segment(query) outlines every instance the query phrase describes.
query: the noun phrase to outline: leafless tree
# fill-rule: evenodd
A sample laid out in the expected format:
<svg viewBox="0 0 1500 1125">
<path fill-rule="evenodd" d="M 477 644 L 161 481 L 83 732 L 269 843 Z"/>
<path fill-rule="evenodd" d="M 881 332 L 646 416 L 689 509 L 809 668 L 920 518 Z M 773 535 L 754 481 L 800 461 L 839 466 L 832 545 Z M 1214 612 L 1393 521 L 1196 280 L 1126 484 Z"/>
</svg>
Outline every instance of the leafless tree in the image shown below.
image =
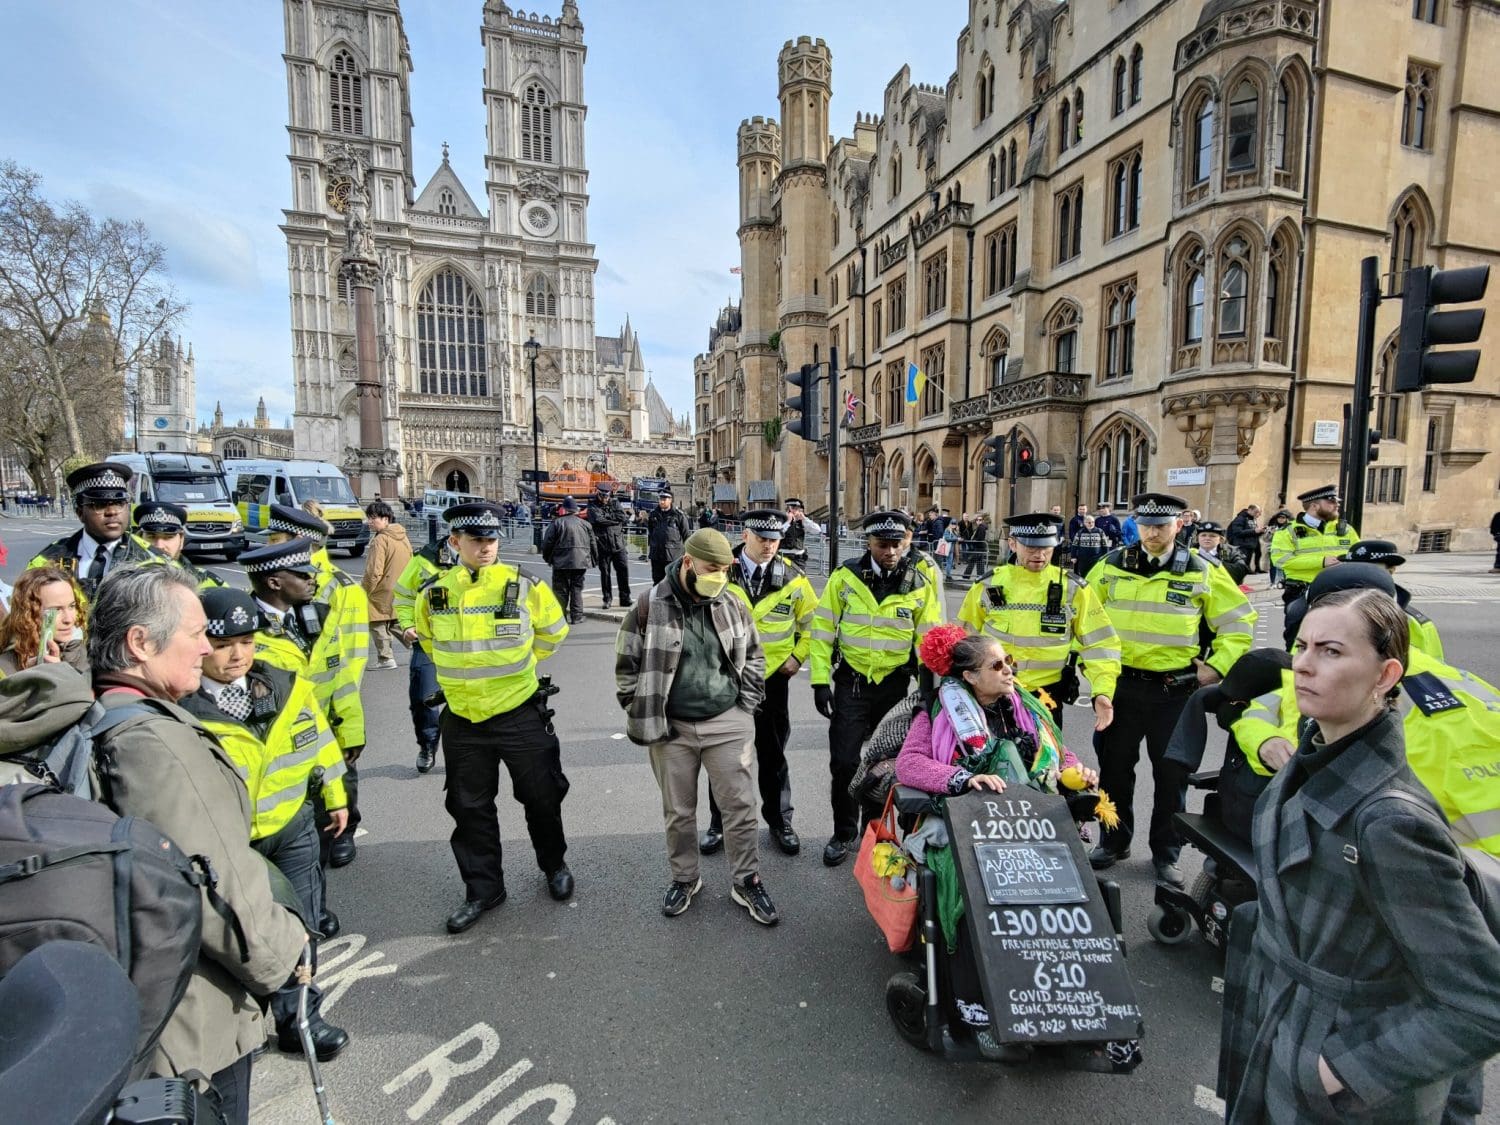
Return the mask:
<svg viewBox="0 0 1500 1125">
<path fill-rule="evenodd" d="M 164 249 L 141 222 L 97 217 L 77 202 L 54 203 L 43 196 L 41 176 L 10 161 L 0 162 L 0 403 L 0 431 L 20 452 L 40 489 L 62 465 L 105 454 L 117 440 L 127 380 L 158 341 L 176 327 L 186 310 L 167 277 Z"/>
</svg>

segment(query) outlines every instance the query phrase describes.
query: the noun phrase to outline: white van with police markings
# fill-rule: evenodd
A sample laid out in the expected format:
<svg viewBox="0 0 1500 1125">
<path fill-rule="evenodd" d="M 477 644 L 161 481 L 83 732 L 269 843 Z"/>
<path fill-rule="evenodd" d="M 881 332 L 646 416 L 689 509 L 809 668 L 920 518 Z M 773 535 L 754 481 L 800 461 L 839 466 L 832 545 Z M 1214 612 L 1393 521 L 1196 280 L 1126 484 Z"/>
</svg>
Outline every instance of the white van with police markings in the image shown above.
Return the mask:
<svg viewBox="0 0 1500 1125">
<path fill-rule="evenodd" d="M 299 508 L 306 500 L 316 500 L 322 507 L 322 517 L 332 528 L 326 547 L 347 551 L 352 558 L 363 554 L 370 538 L 370 531 L 359 503 L 344 474 L 334 466 L 325 462 L 305 460 L 229 459 L 223 463 L 231 494 L 248 534 L 264 539 L 273 503 Z"/>
</svg>

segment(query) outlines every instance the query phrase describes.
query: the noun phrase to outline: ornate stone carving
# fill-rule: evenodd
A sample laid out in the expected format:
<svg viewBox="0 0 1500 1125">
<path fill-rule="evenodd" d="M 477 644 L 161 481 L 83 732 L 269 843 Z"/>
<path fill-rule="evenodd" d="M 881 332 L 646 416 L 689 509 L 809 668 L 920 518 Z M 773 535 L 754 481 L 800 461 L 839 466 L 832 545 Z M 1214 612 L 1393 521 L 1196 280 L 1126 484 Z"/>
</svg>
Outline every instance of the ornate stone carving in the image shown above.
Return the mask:
<svg viewBox="0 0 1500 1125">
<path fill-rule="evenodd" d="M 1312 40 L 1316 5 L 1315 0 L 1266 0 L 1259 4 L 1231 9 L 1223 13 L 1213 22 L 1197 29 L 1178 44 L 1176 69 L 1180 71 L 1206 55 L 1229 43 L 1266 34 L 1284 34 Z"/>
<path fill-rule="evenodd" d="M 527 200 L 541 199 L 547 202 L 555 202 L 560 194 L 560 181 L 556 175 L 544 173 L 533 169 L 528 169 L 519 176 L 517 183 L 522 199 Z"/>
<path fill-rule="evenodd" d="M 1243 458 L 1251 451 L 1255 433 L 1274 412 L 1286 406 L 1286 395 L 1282 389 L 1269 387 L 1203 390 L 1168 396 L 1163 399 L 1163 416 L 1175 420 L 1178 430 L 1184 434 L 1196 465 L 1206 465 L 1214 454 Z"/>
</svg>

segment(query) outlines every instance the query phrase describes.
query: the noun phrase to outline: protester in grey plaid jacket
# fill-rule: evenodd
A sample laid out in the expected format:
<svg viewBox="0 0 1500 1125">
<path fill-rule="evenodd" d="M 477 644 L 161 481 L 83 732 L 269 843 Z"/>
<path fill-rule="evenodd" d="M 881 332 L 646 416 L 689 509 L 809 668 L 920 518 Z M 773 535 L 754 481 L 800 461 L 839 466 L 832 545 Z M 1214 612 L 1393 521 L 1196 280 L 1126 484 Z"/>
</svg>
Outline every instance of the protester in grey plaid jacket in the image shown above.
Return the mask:
<svg viewBox="0 0 1500 1125">
<path fill-rule="evenodd" d="M 1259 901 L 1237 908 L 1231 924 L 1219 1080 L 1229 1123 L 1339 1121 L 1408 1123 L 1474 1121 L 1482 1091 L 1479 1068 L 1500 1046 L 1500 946 L 1465 883 L 1466 864 L 1441 812 L 1406 763 L 1402 724 L 1392 706 L 1408 653 L 1408 627 L 1396 602 L 1381 591 L 1343 589 L 1320 598 L 1304 620 L 1293 665 L 1298 707 L 1312 722 L 1292 760 L 1275 775 L 1256 808 L 1253 831 Z"/>
</svg>

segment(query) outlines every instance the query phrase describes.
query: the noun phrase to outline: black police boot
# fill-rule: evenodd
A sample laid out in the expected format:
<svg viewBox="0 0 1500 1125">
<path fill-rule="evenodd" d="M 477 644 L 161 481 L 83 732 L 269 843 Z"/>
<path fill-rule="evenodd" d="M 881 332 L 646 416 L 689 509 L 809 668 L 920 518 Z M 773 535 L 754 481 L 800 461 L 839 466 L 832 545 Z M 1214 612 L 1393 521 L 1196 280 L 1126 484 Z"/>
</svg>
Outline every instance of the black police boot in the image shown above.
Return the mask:
<svg viewBox="0 0 1500 1125">
<path fill-rule="evenodd" d="M 430 771 L 435 763 L 436 744 L 420 744 L 416 764 L 417 772 L 425 774 Z"/>
<path fill-rule="evenodd" d="M 476 923 L 484 912 L 502 904 L 507 899 L 507 893 L 503 888 L 498 894 L 487 900 L 468 899 L 450 914 L 446 921 L 446 927 L 451 934 L 462 933 Z"/>
<path fill-rule="evenodd" d="M 724 845 L 724 838 L 721 830 L 712 827 L 700 836 L 700 854 L 705 855 L 711 855 L 720 852 Z"/>
<path fill-rule="evenodd" d="M 345 1030 L 326 1022 L 320 1016 L 310 1020 L 310 1034 L 318 1061 L 328 1061 L 336 1057 L 348 1044 L 350 1037 Z M 302 1040 L 295 1023 L 278 1029 L 277 1046 L 283 1053 L 300 1055 L 304 1053 Z"/>
<path fill-rule="evenodd" d="M 334 839 L 330 847 L 329 858 L 330 865 L 335 868 L 343 867 L 353 862 L 356 856 L 356 847 L 353 826 Z"/>
<path fill-rule="evenodd" d="M 565 864 L 545 876 L 550 896 L 557 901 L 563 901 L 572 896 L 575 886 L 575 880 L 569 868 Z"/>
<path fill-rule="evenodd" d="M 325 909 L 319 929 L 320 929 L 322 938 L 329 939 L 336 937 L 341 931 L 341 924 L 339 918 L 334 912 Z"/>
<path fill-rule="evenodd" d="M 773 829 L 771 835 L 777 846 L 785 855 L 792 856 L 799 854 L 801 845 L 799 836 L 792 828 L 790 824 L 785 824 L 779 829 Z"/>
<path fill-rule="evenodd" d="M 828 840 L 824 850 L 822 859 L 825 866 L 833 867 L 841 865 L 851 852 L 858 852 L 858 842 L 853 840 L 846 841 L 834 836 Z"/>
</svg>

